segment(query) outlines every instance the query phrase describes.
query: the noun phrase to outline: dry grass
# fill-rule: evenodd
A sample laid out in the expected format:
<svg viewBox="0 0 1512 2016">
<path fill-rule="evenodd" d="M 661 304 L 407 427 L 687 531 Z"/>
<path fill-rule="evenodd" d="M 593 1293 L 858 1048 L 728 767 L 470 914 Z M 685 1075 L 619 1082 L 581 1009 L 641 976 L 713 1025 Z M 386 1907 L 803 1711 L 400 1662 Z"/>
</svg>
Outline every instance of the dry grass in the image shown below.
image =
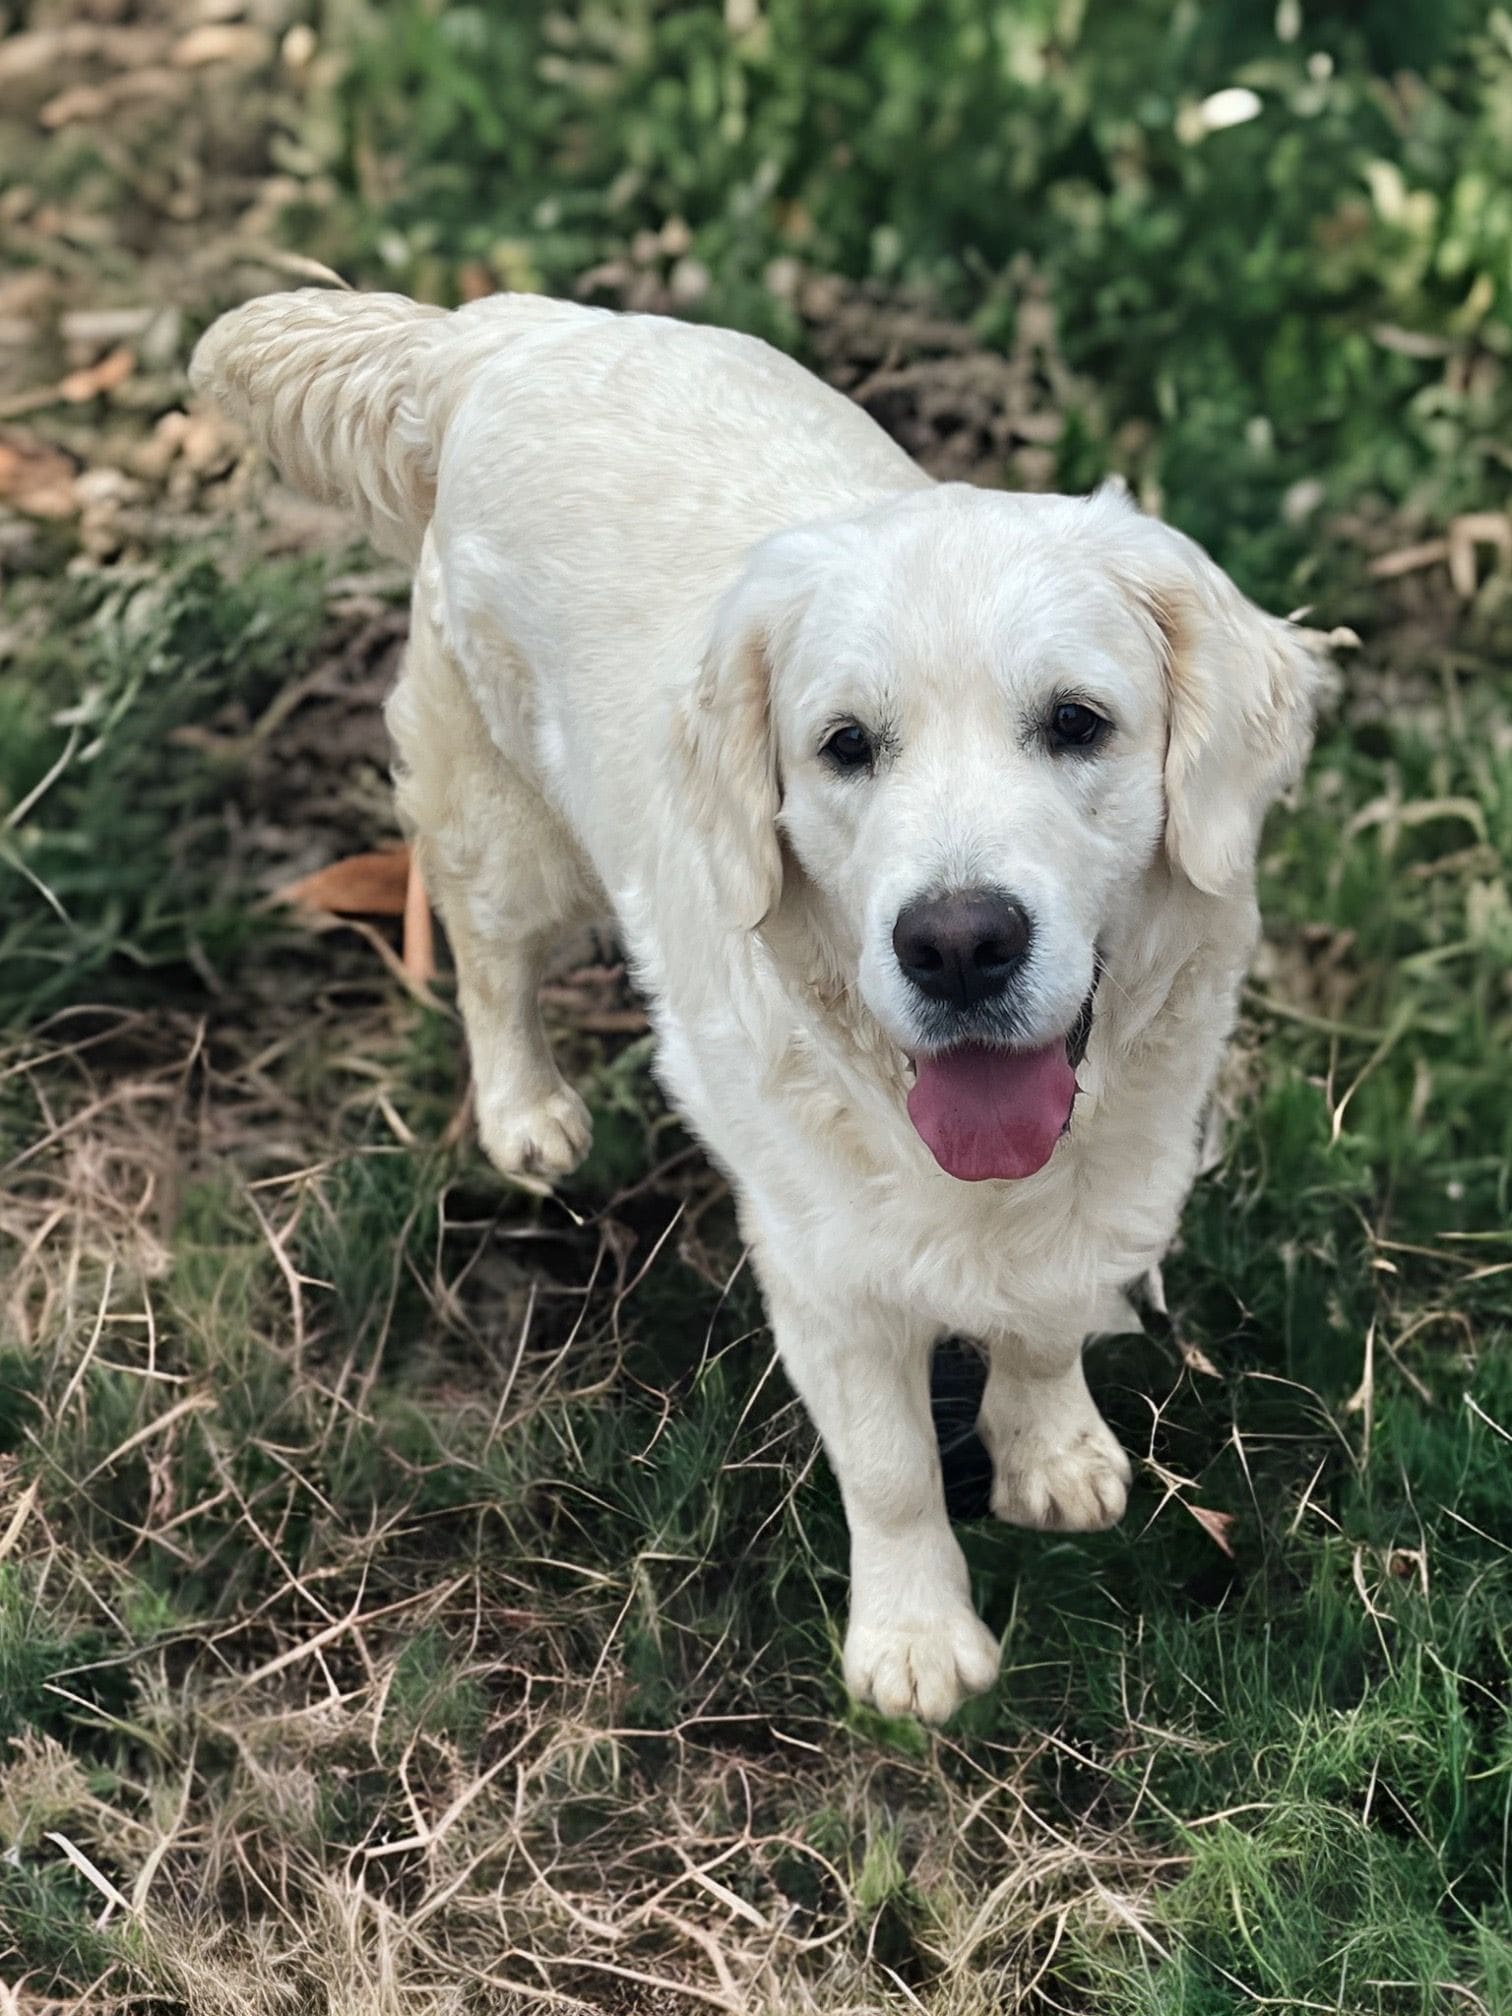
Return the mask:
<svg viewBox="0 0 1512 2016">
<path fill-rule="evenodd" d="M 1384 692 L 1441 753 L 1361 793 L 1326 753 L 1291 839 L 1287 930 L 1262 963 L 1229 1132 L 1169 1274 L 1175 1319 L 1100 1361 L 1102 1390 L 1147 1479 L 1125 1536 L 1067 1544 L 972 1530 L 967 1546 L 1007 1655 L 1003 1692 L 936 1737 L 844 1707 L 835 1669 L 844 1539 L 832 1488 L 772 1359 L 720 1185 L 654 1100 L 620 971 L 589 946 L 550 989 L 550 1013 L 599 1118 L 595 1162 L 561 1200 L 500 1190 L 470 1150 L 456 1019 L 407 995 L 359 934 L 284 924 L 260 907 L 267 882 L 344 834 L 313 752 L 372 704 L 359 636 L 374 617 L 338 582 L 311 667 L 272 737 L 238 732 L 230 829 L 256 834 L 240 865 L 259 924 L 199 986 L 186 964 L 123 979 L 135 1005 L 72 1007 L 19 1028 L 0 1058 L 5 1341 L 0 1378 L 0 1677 L 12 1746 L 0 1772 L 0 1918 L 26 2007 L 218 2011 L 460 2009 L 938 2011 L 1291 2007 L 1429 2012 L 1453 1981 L 1466 2008 L 1489 2010 L 1498 1967 L 1499 1658 L 1509 1613 L 1497 1514 L 1506 1426 L 1505 1251 L 1495 1232 L 1497 1097 L 1480 1071 L 1478 1017 L 1508 1012 L 1493 973 L 1466 1015 L 1450 949 L 1501 887 L 1485 768 L 1457 701 L 1385 667 L 1349 704 L 1370 733 Z M 1381 879 L 1411 892 L 1415 952 L 1369 906 Z M 1321 860 L 1308 821 L 1336 826 L 1341 788 L 1358 804 L 1346 852 Z M 188 760 L 218 763 L 227 723 L 213 688 Z M 1480 1085 L 1475 1133 L 1455 1118 L 1464 1085 Z M 1396 1158 L 1403 1182 L 1377 1185 L 1371 1152 Z"/>
<path fill-rule="evenodd" d="M 376 1393 L 383 1356 L 407 1343 L 392 1275 L 371 1328 L 349 1344 L 330 1324 L 329 1286 L 304 1273 L 307 1226 L 333 1220 L 331 1135 L 399 1110 L 403 1077 L 367 1068 L 355 1093 L 314 1114 L 270 1092 L 267 1051 L 233 1064 L 189 1021 L 118 1015 L 78 1037 L 63 1016 L 5 1054 L 3 1069 L 46 1117 L 8 1169 L 3 1232 L 20 1258 L 7 1280 L 9 1331 L 35 1369 L 24 1465 L 35 1481 L 5 1533 L 4 1554 L 30 1612 L 84 1653 L 103 1624 L 110 1650 L 49 1665 L 37 1704 L 42 1732 L 19 1736 L 0 1778 L 0 1825 L 27 1857 L 54 1847 L 85 1889 L 103 1970 L 84 2006 L 128 2006 L 149 1990 L 200 2011 L 576 2008 L 872 2009 L 888 1978 L 887 1913 L 927 1894 L 908 1937 L 944 2011 L 986 2009 L 1050 1961 L 1067 1923 L 1134 1925 L 1159 1863 L 1123 1829 L 1058 1827 L 1026 1802 L 1022 1783 L 1051 1745 L 838 1742 L 829 1704 L 796 1696 L 774 1709 L 755 1672 L 772 1648 L 750 1647 L 736 1672 L 720 1636 L 702 1646 L 675 1720 L 639 1721 L 626 1641 L 690 1628 L 660 1615 L 649 1564 L 716 1582 L 735 1564 L 677 1554 L 649 1531 L 630 1558 L 591 1568 L 596 1471 L 574 1442 L 587 1411 L 613 1405 L 633 1298 L 651 1266 L 677 1270 L 678 1207 L 632 1266 L 622 1225 L 604 1215 L 572 1228 L 569 1282 L 498 1267 L 479 1232 L 543 1235 L 543 1224 L 480 1228 L 441 1186 L 434 1244 L 403 1243 L 430 1352 L 486 1353 L 495 1375 L 470 1393 L 434 1365 L 415 1385 L 429 1446 L 393 1455 Z M 750 1471 L 770 1525 L 794 1520 L 793 1479 L 810 1467 L 805 1435 L 784 1407 L 720 1424 L 719 1470 Z M 220 1248 L 213 1278 L 195 1281 L 163 1236 L 209 1167 L 246 1245 Z M 575 1496 L 572 1557 L 531 1557 L 519 1500 L 564 1485 Z M 48 1729 L 62 1719 L 122 1761 L 105 1795 Z M 352 1444 L 396 1472 L 378 1489 L 351 1485 Z M 384 1053 L 382 1017 L 347 1038 L 369 1066 Z M 673 1432 L 675 1394 L 642 1411 L 653 1438 Z M 481 1305 L 518 1309 L 512 1326 L 480 1325 Z"/>
<path fill-rule="evenodd" d="M 641 1019 L 608 945 L 578 946 L 547 992 L 559 1044 L 595 1110 L 596 1154 L 557 1199 L 502 1188 L 472 1150 L 459 1033 L 445 984 L 418 1001 L 394 979 L 386 925 L 307 927 L 268 907 L 269 891 L 392 834 L 378 706 L 403 632 L 402 589 L 182 403 L 188 342 L 215 305 L 300 264 L 276 238 L 291 181 L 323 243 L 352 220 L 322 179 L 339 148 L 336 79 L 275 6 L 224 22 L 185 2 L 73 22 L 48 6 L 0 51 L 0 167 L 21 135 L 27 172 L 0 210 L 16 269 L 0 290 L 1 450 L 0 637 L 0 1662 L 0 2013 L 529 2011 L 1201 2015 L 1484 2016 L 1512 2005 L 1507 1829 L 1512 1592 L 1507 1547 L 1512 758 L 1503 694 L 1512 600 L 1499 546 L 1362 498 L 1316 524 L 1308 597 L 1366 635 L 1305 790 L 1272 831 L 1264 871 L 1271 934 L 1247 1004 L 1228 1117 L 1144 1337 L 1098 1349 L 1094 1382 L 1142 1472 L 1125 1532 L 1063 1541 L 966 1526 L 977 1596 L 1006 1647 L 1003 1686 L 938 1736 L 848 1707 L 837 1678 L 845 1538 L 835 1491 L 773 1358 L 721 1185 L 653 1095 Z M 991 342 L 921 293 L 846 284 L 785 259 L 762 280 L 771 314 L 938 474 L 1041 484 L 1103 426 L 1028 266 L 986 304 Z M 643 307 L 689 307 L 701 281 L 677 219 L 617 250 L 583 287 Z M 456 53 L 418 12 L 413 59 L 442 94 Z M 380 209 L 393 165 L 356 149 L 352 176 Z M 1444 398 L 1490 368 L 1447 347 Z"/>
</svg>

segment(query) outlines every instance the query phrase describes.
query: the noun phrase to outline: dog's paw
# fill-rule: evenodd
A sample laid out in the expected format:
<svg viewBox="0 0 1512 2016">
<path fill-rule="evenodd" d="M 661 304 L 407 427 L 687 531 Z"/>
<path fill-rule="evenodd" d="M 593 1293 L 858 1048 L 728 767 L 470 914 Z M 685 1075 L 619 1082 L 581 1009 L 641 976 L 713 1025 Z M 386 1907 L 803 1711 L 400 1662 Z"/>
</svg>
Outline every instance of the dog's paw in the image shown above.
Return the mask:
<svg viewBox="0 0 1512 2016">
<path fill-rule="evenodd" d="M 1022 1427 L 996 1457 L 991 1507 L 995 1516 L 1009 1523 L 1040 1529 L 1075 1531 L 1100 1530 L 1117 1524 L 1125 1510 L 1133 1471 L 1126 1453 L 1089 1403 L 1090 1419 L 1084 1416 L 1065 1440 L 1052 1439 L 1041 1430 Z"/>
<path fill-rule="evenodd" d="M 932 1615 L 871 1621 L 853 1617 L 845 1640 L 844 1675 L 849 1692 L 859 1701 L 870 1703 L 886 1716 L 914 1715 L 931 1724 L 945 1721 L 967 1697 L 988 1691 L 998 1678 L 1000 1645 L 964 1599 L 943 1603 Z"/>
<path fill-rule="evenodd" d="M 589 1113 L 577 1092 L 562 1083 L 532 1105 L 478 1097 L 478 1122 L 481 1145 L 495 1167 L 506 1176 L 549 1181 L 567 1176 L 581 1164 L 591 1144 L 592 1131 Z"/>
</svg>

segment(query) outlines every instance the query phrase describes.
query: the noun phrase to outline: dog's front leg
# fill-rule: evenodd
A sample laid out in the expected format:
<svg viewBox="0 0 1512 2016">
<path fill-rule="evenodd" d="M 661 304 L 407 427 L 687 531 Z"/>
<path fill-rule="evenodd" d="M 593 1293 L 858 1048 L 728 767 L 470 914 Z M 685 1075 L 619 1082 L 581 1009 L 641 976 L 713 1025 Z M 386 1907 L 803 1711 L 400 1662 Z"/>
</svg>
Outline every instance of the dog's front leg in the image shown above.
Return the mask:
<svg viewBox="0 0 1512 2016">
<path fill-rule="evenodd" d="M 1031 1347 L 1017 1338 L 995 1339 L 989 1345 L 989 1373 L 977 1425 L 993 1461 L 992 1511 L 1005 1522 L 1036 1528 L 1094 1530 L 1114 1525 L 1124 1513 L 1132 1471 L 1127 1456 L 1103 1420 L 1088 1389 L 1083 1368 L 1080 1333 L 1053 1343 Z"/>
<path fill-rule="evenodd" d="M 946 1517 L 938 1452 L 929 1406 L 928 1371 L 932 1332 L 892 1309 L 811 1299 L 765 1277 L 768 1303 L 781 1359 L 820 1433 L 841 1489 L 851 1536 L 851 1597 L 844 1652 L 844 1677 L 852 1694 L 891 1716 L 913 1712 L 932 1722 L 947 1719 L 964 1697 L 990 1689 L 998 1674 L 999 1647 L 971 1606 L 966 1564 Z"/>
</svg>

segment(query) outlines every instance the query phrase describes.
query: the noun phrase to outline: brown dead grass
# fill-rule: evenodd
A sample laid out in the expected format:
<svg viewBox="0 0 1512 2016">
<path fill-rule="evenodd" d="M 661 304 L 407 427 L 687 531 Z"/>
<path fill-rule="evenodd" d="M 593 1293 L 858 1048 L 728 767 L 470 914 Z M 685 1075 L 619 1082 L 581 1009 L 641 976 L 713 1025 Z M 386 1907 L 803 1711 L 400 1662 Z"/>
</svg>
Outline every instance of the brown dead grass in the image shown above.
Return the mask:
<svg viewBox="0 0 1512 2016">
<path fill-rule="evenodd" d="M 113 1619 L 114 1649 L 47 1684 L 85 1715 L 116 1762 L 104 1794 L 50 1736 L 23 1737 L 0 1769 L 0 1829 L 30 1853 L 51 1843 L 98 1894 L 96 1921 L 117 1956 L 79 2005 L 98 2012 L 164 2003 L 218 2016 L 431 2010 L 841 2011 L 918 2006 L 885 1954 L 886 1919 L 916 1887 L 930 1903 L 910 1935 L 930 1957 L 931 2008 L 951 2016 L 1001 2008 L 1049 1963 L 1068 1916 L 1129 1925 L 1158 1870 L 1122 1829 L 1057 1831 L 1020 1789 L 1050 1743 L 969 1750 L 939 1738 L 913 1758 L 855 1743 L 800 1699 L 769 1712 L 710 1654 L 703 1707 L 670 1727 L 636 1726 L 619 1623 L 637 1591 L 610 1558 L 586 1603 L 604 1627 L 597 1659 L 581 1659 L 581 1599 L 511 1554 L 494 1506 L 417 1511 L 400 1470 L 367 1521 L 322 1499 L 342 1439 L 384 1437 L 372 1383 L 391 1338 L 386 1323 L 352 1363 L 297 1258 L 299 1221 L 324 1211 L 333 1133 L 404 1098 L 372 1068 L 344 1098 L 339 1063 L 316 1111 L 280 1087 L 269 1066 L 276 1050 L 187 1019 L 62 1017 L 0 1061 L 45 1115 L 6 1169 L 0 1229 L 19 1257 L 6 1282 L 9 1333 L 40 1361 L 47 1461 L 7 1547 L 57 1621 Z M 578 1287 L 548 1316 L 549 1284 L 514 1292 L 516 1330 L 486 1347 L 506 1368 L 495 1389 L 463 1395 L 435 1375 L 415 1392 L 439 1440 L 478 1451 L 477 1418 L 517 1439 L 543 1414 L 570 1434 L 561 1396 L 604 1389 L 616 1375 L 621 1306 L 645 1265 L 679 1265 L 667 1248 L 633 1259 L 611 1215 L 578 1234 Z M 206 1168 L 235 1179 L 265 1248 L 250 1304 L 191 1303 L 173 1273 L 170 1239 L 184 1192 Z M 476 1338 L 483 1262 L 472 1238 L 446 1244 L 424 1289 L 441 1328 Z M 409 1649 L 429 1629 L 446 1648 L 444 1691 L 471 1703 L 461 1732 L 403 1693 Z M 195 1603 L 143 1625 L 140 1569 L 174 1558 Z M 789 1409 L 732 1443 L 729 1461 L 771 1468 L 800 1432 Z M 249 1352 L 267 1386 L 258 1466 L 234 1425 Z M 371 1066 L 392 1033 L 392 1003 L 340 1039 Z M 129 1416 L 106 1423 L 92 1411 L 101 1378 L 134 1390 Z M 551 1351 L 528 1349 L 530 1324 L 564 1339 Z"/>
</svg>

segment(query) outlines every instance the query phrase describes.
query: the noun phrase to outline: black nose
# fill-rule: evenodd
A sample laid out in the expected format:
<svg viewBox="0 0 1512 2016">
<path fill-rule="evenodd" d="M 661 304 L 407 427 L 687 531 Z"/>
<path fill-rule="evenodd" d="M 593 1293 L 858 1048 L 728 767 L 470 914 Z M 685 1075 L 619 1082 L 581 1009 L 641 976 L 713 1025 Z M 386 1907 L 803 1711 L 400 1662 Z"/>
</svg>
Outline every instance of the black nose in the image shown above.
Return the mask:
<svg viewBox="0 0 1512 2016">
<path fill-rule="evenodd" d="M 1031 920 L 1023 907 L 1004 894 L 982 890 L 971 890 L 916 900 L 900 913 L 893 932 L 893 945 L 900 967 L 914 986 L 931 999 L 966 1008 L 1001 993 L 1027 954 L 1033 935 Z"/>
</svg>

